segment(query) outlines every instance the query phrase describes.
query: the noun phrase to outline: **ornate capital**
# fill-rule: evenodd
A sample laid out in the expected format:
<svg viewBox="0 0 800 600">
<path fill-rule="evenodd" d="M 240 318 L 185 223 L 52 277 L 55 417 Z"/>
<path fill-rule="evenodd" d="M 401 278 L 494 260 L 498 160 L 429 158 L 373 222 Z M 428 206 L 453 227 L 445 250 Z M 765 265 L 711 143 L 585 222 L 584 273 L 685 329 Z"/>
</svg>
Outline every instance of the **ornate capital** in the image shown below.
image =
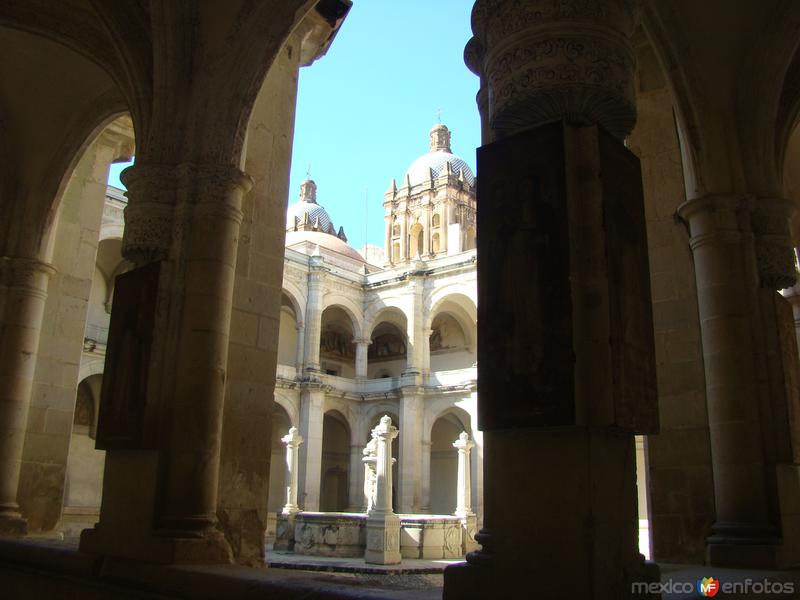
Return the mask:
<svg viewBox="0 0 800 600">
<path fill-rule="evenodd" d="M 173 167 L 165 165 L 134 165 L 121 172 L 121 179 L 127 189 L 128 204 L 124 211 L 125 227 L 123 235 L 122 255 L 138 265 L 165 259 L 168 255 L 172 236 L 174 212 L 174 200 L 177 184 Z"/>
<path fill-rule="evenodd" d="M 618 138 L 624 138 L 632 130 L 636 120 L 634 81 L 635 53 L 629 40 L 639 20 L 640 9 L 638 0 L 606 0 L 602 2 L 583 0 L 477 0 L 472 13 L 473 36 L 465 49 L 465 61 L 470 69 L 480 75 L 488 97 L 488 123 L 498 137 L 557 119 L 579 124 L 599 124 Z"/>
<path fill-rule="evenodd" d="M 469 436 L 466 432 L 462 432 L 457 440 L 453 442 L 452 446 L 461 452 L 468 453 L 475 446 L 475 442 L 470 440 Z"/>
<path fill-rule="evenodd" d="M 125 226 L 122 252 L 124 257 L 139 265 L 167 258 L 172 242 L 180 234 L 176 229 L 176 206 L 182 206 L 185 212 L 190 206 L 192 212 L 201 217 L 234 221 L 239 224 L 242 219 L 241 198 L 252 186 L 251 178 L 238 169 L 227 165 L 215 165 L 186 163 L 177 165 L 137 164 L 124 170 L 121 177 L 127 188 L 128 205 L 125 209 Z"/>
<path fill-rule="evenodd" d="M 791 237 L 790 220 L 797 206 L 792 200 L 776 198 L 761 198 L 754 201 L 751 217 L 751 223 L 755 241 L 756 258 L 759 275 L 760 286 L 764 288 L 783 289 L 793 286 L 797 279 L 796 256 Z"/>
<path fill-rule="evenodd" d="M 0 260 L 0 286 L 16 290 L 30 296 L 46 298 L 48 281 L 56 272 L 55 268 L 46 263 L 33 259 L 3 256 Z"/>
</svg>

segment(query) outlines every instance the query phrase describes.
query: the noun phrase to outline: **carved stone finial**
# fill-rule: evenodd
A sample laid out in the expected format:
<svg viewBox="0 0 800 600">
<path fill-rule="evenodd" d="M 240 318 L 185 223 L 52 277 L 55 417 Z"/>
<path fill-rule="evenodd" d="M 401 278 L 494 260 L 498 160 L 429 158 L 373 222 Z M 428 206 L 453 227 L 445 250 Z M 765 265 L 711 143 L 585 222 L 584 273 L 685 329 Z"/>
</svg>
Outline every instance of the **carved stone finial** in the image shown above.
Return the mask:
<svg viewBox="0 0 800 600">
<path fill-rule="evenodd" d="M 315 181 L 308 179 L 301 183 L 300 201 L 303 202 L 316 203 L 317 195 L 317 187 Z"/>
</svg>

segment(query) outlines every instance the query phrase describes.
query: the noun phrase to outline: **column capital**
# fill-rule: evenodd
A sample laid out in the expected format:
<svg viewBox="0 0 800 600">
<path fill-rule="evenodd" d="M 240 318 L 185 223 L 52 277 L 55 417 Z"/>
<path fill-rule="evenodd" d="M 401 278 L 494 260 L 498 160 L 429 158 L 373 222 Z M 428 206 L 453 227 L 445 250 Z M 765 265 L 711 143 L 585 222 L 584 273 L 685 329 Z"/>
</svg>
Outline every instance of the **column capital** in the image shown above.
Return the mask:
<svg viewBox="0 0 800 600">
<path fill-rule="evenodd" d="M 754 201 L 751 217 L 751 223 L 756 245 L 756 257 L 759 275 L 760 286 L 764 288 L 783 289 L 793 286 L 797 280 L 796 255 L 792 240 L 791 229 L 791 220 L 797 209 L 797 202 L 791 199 L 779 198 L 758 198 Z"/>
<path fill-rule="evenodd" d="M 357 344 L 363 344 L 368 346 L 369 345 L 373 343 L 372 340 L 373 339 L 361 337 L 356 337 L 358 338 L 353 338 L 352 343 Z"/>
<path fill-rule="evenodd" d="M 56 269 L 50 264 L 34 259 L 19 257 L 1 256 L 0 261 L 0 286 L 26 290 L 33 292 L 43 291 L 43 285 L 56 273 Z"/>
<path fill-rule="evenodd" d="M 206 217 L 226 219 L 241 223 L 240 197 L 252 187 L 253 181 L 246 173 L 230 165 L 183 163 L 175 165 L 136 163 L 121 172 L 121 178 L 127 189 L 128 204 L 125 209 L 125 224 L 122 255 L 137 264 L 143 264 L 167 258 L 174 237 L 175 221 L 175 209 L 178 204 L 192 205 Z"/>
<path fill-rule="evenodd" d="M 607 0 L 603 2 L 553 2 L 545 0 L 522 2 L 511 0 L 477 0 L 472 12 L 472 27 L 474 35 L 465 48 L 465 61 L 470 69 L 481 77 L 482 90 L 488 99 L 489 125 L 499 137 L 557 119 L 580 124 L 599 124 L 618 138 L 623 138 L 632 130 L 636 119 L 634 80 L 636 58 L 630 39 L 640 19 L 640 2 L 628 0 Z"/>
</svg>

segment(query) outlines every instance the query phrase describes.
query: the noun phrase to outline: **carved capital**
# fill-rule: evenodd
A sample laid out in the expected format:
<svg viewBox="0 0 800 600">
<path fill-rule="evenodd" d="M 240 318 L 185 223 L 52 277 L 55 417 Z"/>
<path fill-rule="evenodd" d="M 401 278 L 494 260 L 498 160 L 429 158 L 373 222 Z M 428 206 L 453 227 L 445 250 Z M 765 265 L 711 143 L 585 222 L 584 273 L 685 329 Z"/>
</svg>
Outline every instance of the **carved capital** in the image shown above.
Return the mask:
<svg viewBox="0 0 800 600">
<path fill-rule="evenodd" d="M 252 186 L 252 179 L 237 168 L 226 165 L 184 163 L 177 165 L 138 164 L 124 170 L 121 177 L 128 190 L 126 194 L 129 200 L 124 212 L 125 222 L 122 253 L 124 257 L 139 265 L 167 258 L 173 240 L 182 236 L 181 227 L 176 227 L 176 217 L 181 224 L 185 222 L 189 212 L 198 217 L 219 220 L 230 220 L 240 224 L 242 219 L 241 198 Z M 176 216 L 176 209 L 179 205 L 182 214 Z"/>
<path fill-rule="evenodd" d="M 751 217 L 751 224 L 755 240 L 755 248 L 760 286 L 764 288 L 783 289 L 793 286 L 797 279 L 796 256 L 791 237 L 790 220 L 796 208 L 795 202 L 786 199 L 770 198 L 761 198 L 754 202 Z"/>
<path fill-rule="evenodd" d="M 123 237 L 122 256 L 138 265 L 165 259 L 168 255 L 172 236 L 175 190 L 177 184 L 173 167 L 165 165 L 135 165 L 124 170 L 121 174 L 121 179 L 127 189 L 128 204 L 124 210 L 125 226 Z"/>
<path fill-rule="evenodd" d="M 489 125 L 499 137 L 553 120 L 561 119 L 578 124 L 599 124 L 619 138 L 624 138 L 632 130 L 636 120 L 634 83 L 635 53 L 629 40 L 639 20 L 639 3 L 635 0 L 607 0 L 603 2 L 584 0 L 477 0 L 472 15 L 473 37 L 465 48 L 465 60 L 469 68 L 480 75 L 488 97 Z"/>
<path fill-rule="evenodd" d="M 57 271 L 49 264 L 33 259 L 2 256 L 0 260 L 0 286 L 12 289 L 27 295 L 46 299 L 48 280 Z"/>
</svg>

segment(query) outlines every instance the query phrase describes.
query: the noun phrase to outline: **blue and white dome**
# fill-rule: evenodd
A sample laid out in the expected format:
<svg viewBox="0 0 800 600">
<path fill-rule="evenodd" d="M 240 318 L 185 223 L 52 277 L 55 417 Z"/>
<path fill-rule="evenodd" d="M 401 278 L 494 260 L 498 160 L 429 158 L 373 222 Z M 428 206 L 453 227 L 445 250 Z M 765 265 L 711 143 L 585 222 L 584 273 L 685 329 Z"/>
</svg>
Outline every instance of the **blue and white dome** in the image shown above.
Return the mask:
<svg viewBox="0 0 800 600">
<path fill-rule="evenodd" d="M 450 146 L 450 132 L 447 127 L 441 124 L 437 124 L 430 130 L 430 151 L 426 154 L 419 157 L 411 164 L 406 172 L 406 177 L 412 187 L 429 182 L 432 171 L 434 177 L 438 177 L 446 170 L 446 166 L 449 162 L 452 173 L 457 176 L 461 170 L 466 183 L 473 187 L 475 180 L 475 176 L 468 164 L 460 157 L 452 153 Z"/>
</svg>

